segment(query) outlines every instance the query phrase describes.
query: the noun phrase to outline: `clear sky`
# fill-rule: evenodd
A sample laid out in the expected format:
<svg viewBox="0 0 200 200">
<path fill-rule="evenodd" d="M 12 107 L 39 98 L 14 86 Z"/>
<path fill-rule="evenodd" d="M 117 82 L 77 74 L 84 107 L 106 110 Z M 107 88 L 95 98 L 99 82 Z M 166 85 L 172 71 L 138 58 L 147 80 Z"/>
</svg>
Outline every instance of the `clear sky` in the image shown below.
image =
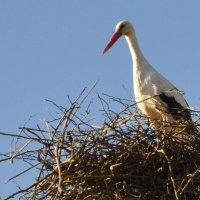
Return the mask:
<svg viewBox="0 0 200 200">
<path fill-rule="evenodd" d="M 0 89 L 1 93 L 0 104 L 0 132 L 18 133 L 18 127 L 23 125 L 31 115 L 35 116 L 33 125 L 45 118 L 49 105 L 44 99 L 54 100 L 57 104 L 65 106 L 68 94 L 72 99 L 79 95 L 85 86 L 92 86 L 96 80 L 100 80 L 94 92 L 105 93 L 119 97 L 129 97 L 133 94 L 132 87 L 132 62 L 127 45 L 124 39 L 120 39 L 117 43 L 106 55 L 102 56 L 102 51 L 113 33 L 116 23 L 120 20 L 125 19 L 130 21 L 134 24 L 141 49 L 150 63 L 180 89 L 186 92 L 185 96 L 190 106 L 200 108 L 200 22 L 200 0 L 167 0 L 163 1 L 157 0 L 128 0 L 124 1 L 108 0 L 95 1 L 87 0 L 82 1 L 50 0 L 37 1 L 33 0 L 0 1 Z M 14 184 L 3 184 L 12 175 L 20 170 L 13 165 L 0 163 L 0 196 L 4 196 L 15 190 Z M 0 136 L 0 152 L 10 151 L 10 139 Z"/>
</svg>

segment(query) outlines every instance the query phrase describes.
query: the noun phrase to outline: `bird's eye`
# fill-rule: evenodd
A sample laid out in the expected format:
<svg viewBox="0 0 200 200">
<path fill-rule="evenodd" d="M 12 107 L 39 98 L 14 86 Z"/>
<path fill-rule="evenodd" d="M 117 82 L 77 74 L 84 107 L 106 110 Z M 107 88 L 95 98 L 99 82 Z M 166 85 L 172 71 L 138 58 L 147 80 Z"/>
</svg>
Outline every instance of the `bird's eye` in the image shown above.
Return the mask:
<svg viewBox="0 0 200 200">
<path fill-rule="evenodd" d="M 121 24 L 120 29 L 123 29 L 125 26 L 125 24 Z"/>
</svg>

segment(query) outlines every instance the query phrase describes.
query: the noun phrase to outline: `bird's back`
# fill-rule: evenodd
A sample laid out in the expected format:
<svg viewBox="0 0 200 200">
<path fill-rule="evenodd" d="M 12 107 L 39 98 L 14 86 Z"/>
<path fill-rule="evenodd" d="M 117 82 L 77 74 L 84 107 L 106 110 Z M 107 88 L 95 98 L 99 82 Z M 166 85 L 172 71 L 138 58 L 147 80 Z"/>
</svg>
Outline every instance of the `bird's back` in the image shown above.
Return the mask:
<svg viewBox="0 0 200 200">
<path fill-rule="evenodd" d="M 143 58 L 142 62 L 137 62 L 134 68 L 134 88 L 135 98 L 139 108 L 143 114 L 152 119 L 157 119 L 161 120 L 170 121 L 176 120 L 180 118 L 189 119 L 190 117 L 190 113 L 188 109 L 188 105 L 184 98 L 182 93 L 169 81 L 159 73 Z"/>
</svg>

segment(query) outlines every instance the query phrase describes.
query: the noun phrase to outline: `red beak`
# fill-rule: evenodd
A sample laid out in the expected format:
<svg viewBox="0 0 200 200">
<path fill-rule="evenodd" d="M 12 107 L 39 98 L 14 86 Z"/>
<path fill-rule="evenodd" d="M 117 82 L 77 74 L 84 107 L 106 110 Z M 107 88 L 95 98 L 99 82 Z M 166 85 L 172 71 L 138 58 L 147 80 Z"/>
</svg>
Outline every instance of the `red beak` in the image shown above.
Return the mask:
<svg viewBox="0 0 200 200">
<path fill-rule="evenodd" d="M 107 52 L 112 46 L 120 37 L 121 35 L 117 32 L 115 33 L 114 34 L 111 39 L 110 41 L 105 48 L 103 52 L 103 54 Z"/>
</svg>

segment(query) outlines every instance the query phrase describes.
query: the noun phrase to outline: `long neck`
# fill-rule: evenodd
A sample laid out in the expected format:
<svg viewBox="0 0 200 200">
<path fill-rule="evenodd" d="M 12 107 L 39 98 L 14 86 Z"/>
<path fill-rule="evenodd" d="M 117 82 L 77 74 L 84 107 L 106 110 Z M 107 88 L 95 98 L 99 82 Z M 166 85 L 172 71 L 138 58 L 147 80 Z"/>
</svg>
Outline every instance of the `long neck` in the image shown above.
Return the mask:
<svg viewBox="0 0 200 200">
<path fill-rule="evenodd" d="M 130 35 L 126 35 L 125 38 L 128 44 L 132 58 L 133 62 L 134 65 L 137 66 L 137 64 L 139 61 L 140 60 L 145 60 L 145 59 L 142 53 L 138 44 L 134 30 L 133 30 L 128 34 Z"/>
<path fill-rule="evenodd" d="M 136 100 L 140 97 L 144 88 L 144 81 L 146 77 L 149 73 L 149 69 L 151 68 L 147 61 L 143 55 L 138 44 L 135 34 L 134 29 L 129 35 L 125 36 L 127 42 L 129 47 L 133 62 L 133 72 L 134 80 L 133 78 L 134 84 L 134 92 Z"/>
</svg>

